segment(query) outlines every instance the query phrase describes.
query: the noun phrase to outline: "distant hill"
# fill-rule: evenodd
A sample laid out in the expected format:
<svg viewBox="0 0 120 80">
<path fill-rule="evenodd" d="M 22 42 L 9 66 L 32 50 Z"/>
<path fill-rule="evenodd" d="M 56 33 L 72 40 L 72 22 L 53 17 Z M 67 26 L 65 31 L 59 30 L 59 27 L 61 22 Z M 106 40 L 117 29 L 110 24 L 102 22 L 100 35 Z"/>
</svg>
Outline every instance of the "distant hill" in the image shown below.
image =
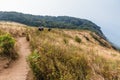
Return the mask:
<svg viewBox="0 0 120 80">
<path fill-rule="evenodd" d="M 98 26 L 92 22 L 88 20 L 84 19 L 77 18 L 73 17 L 65 16 L 57 16 L 59 17 L 51 16 L 44 16 L 36 15 L 26 14 L 15 12 L 0 12 L 0 20 L 5 21 L 12 21 L 17 22 L 28 25 L 33 26 L 43 26 L 51 28 L 55 28 L 70 29 L 80 29 L 89 30 L 95 32 L 101 36 L 102 37 L 106 39 L 101 30 L 99 26 Z"/>
</svg>

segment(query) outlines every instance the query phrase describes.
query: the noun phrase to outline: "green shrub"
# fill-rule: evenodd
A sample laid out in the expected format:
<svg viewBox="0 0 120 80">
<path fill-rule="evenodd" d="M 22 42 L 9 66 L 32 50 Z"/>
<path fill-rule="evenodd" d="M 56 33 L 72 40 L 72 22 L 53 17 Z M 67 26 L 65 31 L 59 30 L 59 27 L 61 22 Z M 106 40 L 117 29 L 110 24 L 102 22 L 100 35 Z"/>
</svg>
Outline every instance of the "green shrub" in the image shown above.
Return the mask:
<svg viewBox="0 0 120 80">
<path fill-rule="evenodd" d="M 13 59 L 14 59 L 18 56 L 17 55 L 14 49 L 15 39 L 8 34 L 4 34 L 6 35 L 1 35 L 0 38 L 0 47 L 2 51 L 1 50 L 1 55 L 4 55 Z"/>
<path fill-rule="evenodd" d="M 33 51 L 31 55 L 28 57 L 28 61 L 30 62 L 30 67 L 32 68 L 33 72 L 36 77 L 36 78 L 40 77 L 40 73 L 38 72 L 40 72 L 38 67 L 38 63 L 37 62 L 40 57 L 38 53 L 36 52 L 38 51 Z"/>
<path fill-rule="evenodd" d="M 77 36 L 76 35 L 75 40 L 76 42 L 81 43 L 81 39 Z"/>
<path fill-rule="evenodd" d="M 68 39 L 64 38 L 63 41 L 66 45 L 67 44 L 69 43 Z"/>
</svg>

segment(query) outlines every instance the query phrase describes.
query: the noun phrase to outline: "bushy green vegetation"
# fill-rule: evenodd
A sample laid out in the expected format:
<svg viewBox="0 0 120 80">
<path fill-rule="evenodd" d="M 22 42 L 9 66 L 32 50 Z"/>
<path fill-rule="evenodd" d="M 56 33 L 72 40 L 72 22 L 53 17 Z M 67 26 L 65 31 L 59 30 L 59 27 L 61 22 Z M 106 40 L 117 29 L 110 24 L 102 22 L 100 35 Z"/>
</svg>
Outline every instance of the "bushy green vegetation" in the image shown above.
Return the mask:
<svg viewBox="0 0 120 80">
<path fill-rule="evenodd" d="M 81 39 L 77 36 L 75 36 L 75 41 L 79 43 L 81 43 Z"/>
<path fill-rule="evenodd" d="M 17 55 L 14 49 L 15 41 L 15 39 L 11 36 L 9 35 L 11 34 L 3 34 L 5 35 L 0 35 L 0 48 L 1 52 L 0 50 L 0 55 L 3 55 L 8 57 L 14 59 L 18 56 Z"/>
<path fill-rule="evenodd" d="M 69 43 L 68 39 L 64 38 L 63 40 L 65 44 L 68 44 Z"/>
</svg>

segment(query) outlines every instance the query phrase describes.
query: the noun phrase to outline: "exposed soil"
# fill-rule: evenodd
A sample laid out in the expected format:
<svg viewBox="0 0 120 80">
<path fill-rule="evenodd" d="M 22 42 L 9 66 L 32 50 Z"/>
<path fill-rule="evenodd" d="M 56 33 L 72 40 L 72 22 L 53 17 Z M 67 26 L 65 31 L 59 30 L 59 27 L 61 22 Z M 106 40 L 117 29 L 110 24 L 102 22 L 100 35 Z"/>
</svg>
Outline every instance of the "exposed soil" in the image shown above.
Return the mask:
<svg viewBox="0 0 120 80">
<path fill-rule="evenodd" d="M 15 61 L 14 61 L 10 64 L 8 68 L 4 68 L 4 69 L 0 71 L 0 80 L 27 80 L 27 77 L 30 70 L 29 66 L 26 60 L 27 57 L 30 53 L 29 43 L 27 42 L 25 37 L 22 37 L 17 39 L 17 43 L 19 48 L 17 52 L 18 52 L 19 56 L 19 58 Z"/>
</svg>

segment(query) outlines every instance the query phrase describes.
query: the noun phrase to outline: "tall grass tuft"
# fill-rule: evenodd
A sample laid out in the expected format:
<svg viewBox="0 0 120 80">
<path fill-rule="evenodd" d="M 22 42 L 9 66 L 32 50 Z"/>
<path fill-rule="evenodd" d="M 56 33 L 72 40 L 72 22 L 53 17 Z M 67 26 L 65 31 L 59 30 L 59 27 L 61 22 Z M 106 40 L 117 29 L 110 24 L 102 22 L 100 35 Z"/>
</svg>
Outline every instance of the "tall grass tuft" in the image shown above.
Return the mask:
<svg viewBox="0 0 120 80">
<path fill-rule="evenodd" d="M 82 40 L 77 36 L 75 36 L 75 40 L 76 42 L 81 43 Z"/>
<path fill-rule="evenodd" d="M 46 43 L 42 45 L 42 49 L 40 51 L 42 52 L 34 52 L 29 56 L 29 60 L 31 65 L 31 67 L 37 79 L 38 80 L 68 80 L 66 79 L 73 80 L 85 80 L 90 73 L 89 74 L 90 68 L 88 64 L 87 59 L 86 57 L 82 55 L 75 56 L 73 56 L 78 54 L 72 53 L 68 50 L 69 49 L 58 47 L 60 46 L 56 46 L 51 44 Z"/>
</svg>

